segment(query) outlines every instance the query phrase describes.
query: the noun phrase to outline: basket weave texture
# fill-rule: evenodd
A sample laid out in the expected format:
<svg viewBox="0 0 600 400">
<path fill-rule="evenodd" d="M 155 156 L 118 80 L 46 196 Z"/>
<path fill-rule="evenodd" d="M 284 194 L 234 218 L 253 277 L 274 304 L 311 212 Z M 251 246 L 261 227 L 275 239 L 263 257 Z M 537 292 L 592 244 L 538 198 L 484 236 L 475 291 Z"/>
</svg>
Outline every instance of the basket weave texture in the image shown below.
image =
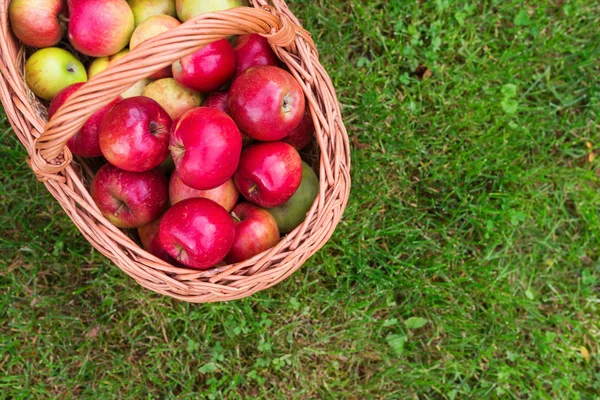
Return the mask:
<svg viewBox="0 0 600 400">
<path fill-rule="evenodd" d="M 10 0 L 0 0 L 0 99 L 15 133 L 28 152 L 27 161 L 37 177 L 58 201 L 80 231 L 94 247 L 145 288 L 185 301 L 196 303 L 223 301 L 242 298 L 277 284 L 292 274 L 331 237 L 347 204 L 350 188 L 350 155 L 348 137 L 342 121 L 340 108 L 331 80 L 319 60 L 318 53 L 309 33 L 303 29 L 283 0 L 251 0 L 252 7 L 244 7 L 199 16 L 157 37 L 145 42 L 109 68 L 91 79 L 69 98 L 51 120 L 47 121 L 47 110 L 24 84 L 23 70 L 27 51 L 10 32 L 7 13 Z M 84 159 L 75 159 L 65 145 L 92 114 L 110 102 L 133 84 L 207 44 L 225 37 L 256 32 L 266 37 L 277 54 L 302 86 L 315 123 L 318 173 L 320 178 L 320 192 L 303 224 L 282 239 L 277 246 L 244 262 L 203 271 L 174 267 L 146 252 L 125 232 L 118 229 L 102 216 L 88 192 L 87 184 L 93 175 L 93 167 Z"/>
</svg>

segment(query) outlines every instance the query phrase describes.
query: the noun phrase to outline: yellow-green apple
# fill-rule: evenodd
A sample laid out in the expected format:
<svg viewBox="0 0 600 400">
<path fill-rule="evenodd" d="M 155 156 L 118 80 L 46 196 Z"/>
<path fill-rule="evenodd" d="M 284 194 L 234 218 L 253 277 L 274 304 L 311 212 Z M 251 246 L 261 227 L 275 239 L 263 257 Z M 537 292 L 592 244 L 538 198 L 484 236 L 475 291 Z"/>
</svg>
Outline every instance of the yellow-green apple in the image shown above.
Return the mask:
<svg viewBox="0 0 600 400">
<path fill-rule="evenodd" d="M 244 261 L 273 247 L 279 242 L 280 236 L 276 220 L 268 211 L 251 203 L 246 202 L 237 205 L 233 211 L 235 227 L 235 238 L 232 247 L 225 260 L 229 263 L 236 263 Z"/>
<path fill-rule="evenodd" d="M 307 164 L 303 162 L 302 171 L 302 181 L 299 187 L 292 197 L 285 203 L 277 207 L 268 209 L 269 213 L 275 218 L 281 234 L 286 234 L 292 231 L 306 219 L 306 215 L 312 206 L 319 192 L 319 180 L 315 172 Z"/>
<path fill-rule="evenodd" d="M 315 129 L 311 114 L 307 109 L 299 125 L 282 140 L 282 141 L 291 145 L 299 151 L 305 147 L 312 142 L 315 133 Z"/>
<path fill-rule="evenodd" d="M 305 97 L 300 85 L 290 73 L 278 67 L 272 66 L 259 66 L 244 71 L 233 83 L 229 92 L 229 97 L 228 101 L 230 114 L 242 132 L 256 140 L 265 141 L 275 141 L 283 138 L 299 125 L 305 111 Z"/>
<path fill-rule="evenodd" d="M 171 176 L 169 186 L 169 197 L 171 205 L 174 205 L 188 198 L 206 198 L 214 201 L 230 212 L 233 210 L 239 198 L 239 193 L 232 179 L 230 179 L 220 186 L 216 188 L 207 190 L 200 190 L 187 186 L 181 179 L 176 171 L 174 171 Z"/>
<path fill-rule="evenodd" d="M 275 66 L 279 65 L 279 60 L 269 44 L 268 40 L 264 37 L 258 34 L 246 34 L 238 37 L 234 48 L 236 59 L 236 71 L 235 75 L 238 76 L 243 72 L 250 68 L 258 66 L 264 66 L 268 65 Z"/>
<path fill-rule="evenodd" d="M 103 71 L 123 57 L 129 53 L 130 49 L 123 49 L 118 53 L 112 56 L 96 58 L 90 65 L 88 69 L 88 76 L 90 79 L 97 74 Z M 130 87 L 130 88 L 121 94 L 121 97 L 125 99 L 126 98 L 138 96 L 142 95 L 144 88 L 152 81 L 148 78 L 143 78 Z"/>
<path fill-rule="evenodd" d="M 157 15 L 150 17 L 136 28 L 131 38 L 129 48 L 133 50 L 142 43 L 182 24 L 173 17 L 166 15 Z M 172 75 L 170 65 L 156 72 L 149 77 L 152 79 L 159 79 L 171 76 Z"/>
<path fill-rule="evenodd" d="M 184 22 L 196 16 L 207 13 L 219 11 L 242 6 L 247 6 L 247 0 L 176 0 L 176 9 L 179 19 Z"/>
<path fill-rule="evenodd" d="M 152 16 L 159 15 L 168 15 L 172 17 L 177 17 L 175 4 L 175 0 L 127 0 L 128 3 L 132 10 L 134 17 L 136 27 Z"/>
<path fill-rule="evenodd" d="M 121 170 L 110 164 L 105 164 L 96 174 L 91 184 L 90 193 L 102 214 L 118 228 L 136 228 L 146 225 L 160 217 L 168 203 L 168 187 L 166 178 L 160 171 L 156 170 L 141 172 L 130 172 Z"/>
<path fill-rule="evenodd" d="M 115 54 L 127 46 L 134 30 L 134 17 L 131 9 L 125 0 L 68 0 L 69 12 L 68 38 L 75 49 L 88 56 L 97 57 L 109 56 Z"/>
<path fill-rule="evenodd" d="M 110 163 L 124 170 L 134 172 L 148 171 L 160 165 L 168 157 L 169 133 L 172 121 L 167 112 L 155 101 L 147 97 L 139 96 L 122 100 L 113 107 L 105 117 L 100 129 L 99 138 L 100 147 L 103 155 Z"/>
<path fill-rule="evenodd" d="M 176 264 L 176 262 L 162 247 L 158 238 L 158 234 L 161 218 L 158 218 L 153 222 L 138 228 L 138 234 L 143 247 L 146 251 L 160 259 L 164 261 L 172 264 Z"/>
<path fill-rule="evenodd" d="M 100 157 L 102 154 L 99 143 L 99 134 L 100 126 L 105 116 L 121 98 L 119 97 L 105 106 L 91 116 L 77 133 L 68 140 L 67 145 L 73 154 L 83 157 Z M 81 87 L 84 83 L 77 83 L 69 86 L 60 91 L 53 99 L 48 109 L 48 117 L 51 118 L 73 93 Z"/>
<path fill-rule="evenodd" d="M 178 203 L 169 209 L 162 218 L 159 229 L 159 241 L 168 254 L 179 262 L 189 267 L 197 269 L 207 269 L 220 263 L 225 257 L 231 248 L 235 234 L 235 229 L 233 220 L 226 210 L 212 200 L 201 198 L 191 198 Z"/>
<path fill-rule="evenodd" d="M 302 179 L 302 161 L 300 155 L 291 145 L 281 142 L 266 142 L 252 145 L 243 149 L 238 168 L 233 177 L 237 188 L 244 197 L 250 201 L 263 207 L 269 208 L 278 206 L 289 200 L 299 187 Z"/>
<path fill-rule="evenodd" d="M 37 50 L 27 61 L 25 67 L 25 74 L 26 82 L 29 87 L 38 97 L 49 101 L 53 99 L 59 91 L 72 84 L 87 81 L 87 76 L 85 68 L 81 62 L 72 54 L 64 49 L 53 47 Z"/>
<path fill-rule="evenodd" d="M 54 46 L 62 39 L 66 30 L 66 5 L 64 0 L 11 0 L 8 10 L 8 15 L 13 33 L 24 44 L 28 46 L 40 48 Z"/>
<path fill-rule="evenodd" d="M 172 67 L 173 77 L 182 85 L 198 92 L 205 93 L 214 91 L 222 87 L 235 73 L 235 55 L 231 44 L 225 39 L 221 39 L 206 46 L 192 54 L 182 58 L 174 63 Z"/>
<path fill-rule="evenodd" d="M 160 104 L 171 117 L 173 119 L 175 119 L 185 112 L 194 108 L 198 107 L 202 104 L 203 96 L 199 93 L 193 91 L 179 84 L 172 78 L 164 78 L 153 82 L 146 86 L 141 95 L 151 98 Z"/>
<path fill-rule="evenodd" d="M 170 149 L 178 174 L 185 184 L 193 188 L 202 190 L 213 189 L 223 184 L 232 177 L 238 166 L 242 145 L 241 135 L 234 121 L 226 114 L 218 110 L 203 107 L 199 107 L 183 113 L 173 124 L 170 139 Z"/>
</svg>

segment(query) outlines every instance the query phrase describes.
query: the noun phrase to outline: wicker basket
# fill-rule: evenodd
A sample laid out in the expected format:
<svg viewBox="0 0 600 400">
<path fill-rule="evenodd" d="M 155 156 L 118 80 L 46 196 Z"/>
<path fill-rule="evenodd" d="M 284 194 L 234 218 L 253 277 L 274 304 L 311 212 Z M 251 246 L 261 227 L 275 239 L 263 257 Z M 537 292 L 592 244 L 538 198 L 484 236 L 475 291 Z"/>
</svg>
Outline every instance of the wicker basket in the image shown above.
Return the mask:
<svg viewBox="0 0 600 400">
<path fill-rule="evenodd" d="M 10 0 L 0 0 L 0 98 L 12 127 L 29 154 L 27 162 L 90 243 L 142 286 L 159 293 L 193 303 L 222 301 L 242 298 L 281 282 L 294 272 L 330 238 L 346 207 L 350 188 L 350 158 L 348 138 L 341 117 L 340 107 L 330 78 L 319 62 L 317 51 L 309 33 L 302 28 L 283 0 L 252 0 L 252 6 L 199 16 L 141 45 L 107 70 L 95 76 L 69 99 L 49 122 L 46 109 L 24 84 L 23 69 L 27 50 L 21 46 L 12 34 L 8 22 L 7 11 Z M 266 37 L 277 54 L 300 83 L 305 93 L 316 126 L 316 142 L 313 153 L 320 178 L 320 192 L 303 224 L 282 239 L 277 246 L 244 262 L 202 272 L 171 266 L 143 250 L 129 234 L 116 228 L 102 216 L 88 192 L 87 186 L 95 168 L 83 159 L 74 159 L 65 144 L 94 112 L 110 102 L 135 82 L 214 41 L 227 36 L 257 32 Z"/>
</svg>

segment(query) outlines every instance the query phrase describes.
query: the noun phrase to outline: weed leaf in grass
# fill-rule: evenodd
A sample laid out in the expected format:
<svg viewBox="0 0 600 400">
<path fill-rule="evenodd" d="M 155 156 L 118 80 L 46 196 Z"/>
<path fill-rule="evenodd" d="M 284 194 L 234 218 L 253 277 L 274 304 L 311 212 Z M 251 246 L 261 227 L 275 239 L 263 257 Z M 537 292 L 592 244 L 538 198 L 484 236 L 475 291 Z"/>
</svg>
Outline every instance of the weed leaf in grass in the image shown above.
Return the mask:
<svg viewBox="0 0 600 400">
<path fill-rule="evenodd" d="M 407 329 L 411 330 L 415 329 L 419 329 L 426 325 L 428 321 L 424 318 L 418 317 L 411 317 L 405 321 L 405 325 Z"/>
</svg>

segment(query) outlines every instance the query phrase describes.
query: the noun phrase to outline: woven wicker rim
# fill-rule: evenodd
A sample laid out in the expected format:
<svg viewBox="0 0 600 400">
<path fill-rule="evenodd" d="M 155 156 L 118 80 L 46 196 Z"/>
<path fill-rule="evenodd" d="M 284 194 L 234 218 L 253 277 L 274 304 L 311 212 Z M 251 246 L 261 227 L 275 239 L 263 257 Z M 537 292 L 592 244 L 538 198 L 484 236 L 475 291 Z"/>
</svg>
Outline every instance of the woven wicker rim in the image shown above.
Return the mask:
<svg viewBox="0 0 600 400">
<path fill-rule="evenodd" d="M 108 69 L 94 77 L 71 96 L 49 122 L 46 117 L 46 109 L 25 85 L 23 75 L 25 50 L 11 33 L 7 15 L 10 0 L 0 0 L 0 98 L 12 127 L 29 154 L 28 162 L 37 177 L 57 200 L 81 232 L 93 246 L 141 285 L 153 291 L 185 301 L 196 303 L 232 300 L 242 298 L 277 284 L 292 274 L 331 237 L 347 204 L 350 188 L 350 155 L 348 137 L 342 121 L 340 108 L 331 80 L 319 60 L 317 51 L 309 33 L 304 30 L 283 0 L 251 0 L 253 7 L 244 7 L 199 16 L 139 46 Z M 91 198 L 84 182 L 91 172 L 85 160 L 74 160 L 66 144 L 92 114 L 110 102 L 131 85 L 203 46 L 221 38 L 246 33 L 258 33 L 266 37 L 279 58 L 285 63 L 303 88 L 314 120 L 319 153 L 320 192 L 303 224 L 282 239 L 277 246 L 244 262 L 206 271 L 191 270 L 172 266 L 141 249 L 133 240 L 103 217 Z"/>
</svg>

